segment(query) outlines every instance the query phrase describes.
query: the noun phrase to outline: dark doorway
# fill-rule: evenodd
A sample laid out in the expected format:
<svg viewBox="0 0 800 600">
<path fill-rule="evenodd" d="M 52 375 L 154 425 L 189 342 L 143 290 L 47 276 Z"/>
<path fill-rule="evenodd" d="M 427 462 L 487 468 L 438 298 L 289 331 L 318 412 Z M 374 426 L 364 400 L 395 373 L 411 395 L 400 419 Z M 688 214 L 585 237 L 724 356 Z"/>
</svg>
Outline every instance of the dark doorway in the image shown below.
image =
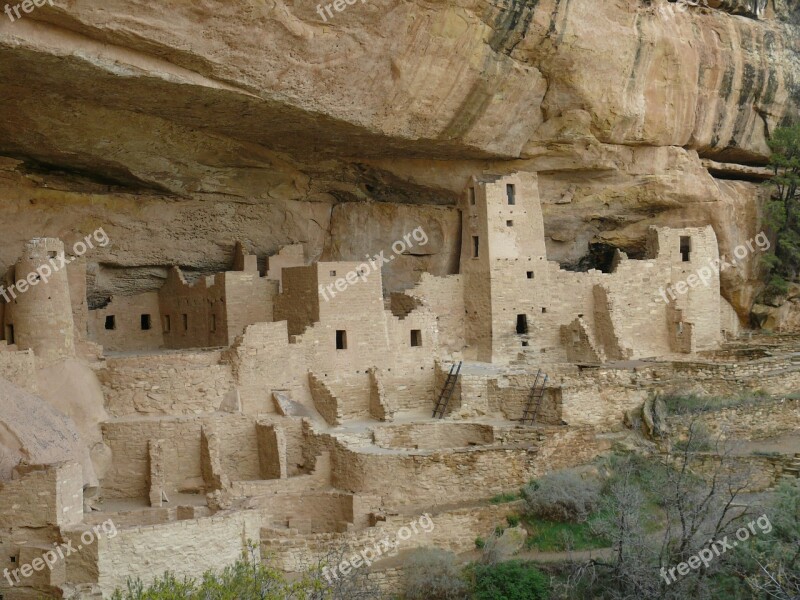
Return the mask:
<svg viewBox="0 0 800 600">
<path fill-rule="evenodd" d="M 523 335 L 528 333 L 528 327 L 527 316 L 524 314 L 518 314 L 516 324 L 516 334 Z"/>
<path fill-rule="evenodd" d="M 336 330 L 336 350 L 342 350 L 347 349 L 347 335 L 345 330 Z"/>
<path fill-rule="evenodd" d="M 682 258 L 682 262 L 690 262 L 691 244 L 691 236 L 680 236 L 680 251 Z"/>
</svg>

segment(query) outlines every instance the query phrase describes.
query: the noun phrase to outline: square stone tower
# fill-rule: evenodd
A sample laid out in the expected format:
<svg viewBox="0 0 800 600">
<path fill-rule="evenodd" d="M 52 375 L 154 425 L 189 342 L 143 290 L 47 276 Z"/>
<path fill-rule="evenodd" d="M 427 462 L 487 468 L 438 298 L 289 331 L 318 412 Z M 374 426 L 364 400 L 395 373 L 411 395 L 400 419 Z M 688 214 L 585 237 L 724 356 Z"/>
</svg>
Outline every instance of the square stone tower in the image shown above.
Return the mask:
<svg viewBox="0 0 800 600">
<path fill-rule="evenodd" d="M 546 311 L 548 275 L 543 222 L 536 175 L 531 173 L 517 173 L 503 177 L 473 178 L 462 200 L 462 237 L 461 270 L 464 278 L 467 344 L 477 349 L 477 360 L 489 362 L 503 361 L 515 355 L 521 339 L 524 345 L 529 328 L 528 317 L 535 311 Z"/>
</svg>

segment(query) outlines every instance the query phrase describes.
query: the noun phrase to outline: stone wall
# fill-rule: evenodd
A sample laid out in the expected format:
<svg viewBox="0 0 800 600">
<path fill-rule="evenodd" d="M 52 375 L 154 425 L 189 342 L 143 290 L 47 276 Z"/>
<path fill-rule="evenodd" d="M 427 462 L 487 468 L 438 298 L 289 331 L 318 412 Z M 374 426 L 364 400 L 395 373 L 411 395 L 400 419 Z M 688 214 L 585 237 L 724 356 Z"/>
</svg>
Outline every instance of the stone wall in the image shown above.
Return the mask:
<svg viewBox="0 0 800 600">
<path fill-rule="evenodd" d="M 16 351 L 7 346 L 0 345 L 0 378 L 8 380 L 15 385 L 32 393 L 38 393 L 35 356 L 32 350 Z"/>
<path fill-rule="evenodd" d="M 474 423 L 440 422 L 424 423 L 401 424 L 377 427 L 373 428 L 373 435 L 376 445 L 387 448 L 428 449 L 461 448 L 492 444 L 494 440 L 494 426 Z"/>
<path fill-rule="evenodd" d="M 13 510 L 0 512 L 0 531 L 10 531 L 20 528 L 45 528 L 49 526 L 70 526 L 83 520 L 83 473 L 80 465 L 72 462 L 41 466 L 31 466 L 19 470 L 20 478 L 0 483 L 0 506 L 13 508 Z"/>
<path fill-rule="evenodd" d="M 522 419 L 526 408 L 530 402 L 532 407 L 528 418 L 534 418 L 537 423 L 553 424 L 558 425 L 562 423 L 562 409 L 561 388 L 546 387 L 540 401 L 534 398 L 531 402 L 532 389 L 536 379 L 536 374 L 510 374 L 501 378 L 488 380 L 488 405 L 490 410 L 494 412 L 502 412 L 507 419 L 517 421 Z M 537 391 L 542 384 L 544 374 L 537 384 Z"/>
<path fill-rule="evenodd" d="M 487 537 L 497 525 L 503 523 L 507 515 L 519 510 L 517 504 L 504 504 L 452 510 L 442 512 L 434 510 L 428 513 L 430 521 L 424 519 L 423 515 L 412 511 L 399 515 L 390 515 L 372 527 L 340 535 L 320 533 L 308 535 L 277 529 L 264 529 L 262 553 L 274 555 L 278 568 L 285 571 L 296 572 L 302 570 L 305 565 L 319 561 L 330 553 L 336 553 L 346 547 L 345 557 L 366 549 L 387 548 L 387 542 L 397 542 L 397 548 L 393 551 L 379 555 L 379 559 L 391 558 L 401 552 L 423 547 L 434 546 L 460 553 L 474 550 L 476 537 Z M 405 527 L 410 533 L 409 539 L 400 539 L 399 533 Z M 381 567 L 379 562 L 373 569 L 380 571 Z M 399 591 L 395 587 L 392 592 Z"/>
<path fill-rule="evenodd" d="M 800 432 L 800 399 L 785 399 L 774 401 L 769 401 L 715 410 L 702 413 L 698 417 L 712 436 L 721 435 L 724 439 L 741 440 L 762 440 Z M 668 420 L 672 432 L 680 438 L 685 435 L 689 424 L 690 415 L 672 416 Z"/>
<path fill-rule="evenodd" d="M 165 415 L 196 414 L 212 412 L 219 408 L 224 395 L 235 387 L 229 364 L 221 364 L 221 353 L 217 351 L 190 352 L 190 351 L 157 354 L 107 358 L 104 367 L 98 371 L 98 377 L 103 387 L 108 412 L 115 417 L 137 414 Z"/>
<path fill-rule="evenodd" d="M 201 428 L 207 427 L 218 435 L 221 450 L 220 465 L 223 473 L 233 480 L 259 479 L 260 475 L 255 419 L 244 415 L 218 413 L 202 417 L 172 417 L 121 419 L 106 422 L 102 426 L 105 441 L 111 448 L 115 460 L 102 482 L 105 496 L 111 498 L 149 498 L 149 479 L 148 440 L 163 440 L 161 447 L 164 487 L 168 495 L 177 491 L 204 493 L 201 463 Z"/>
<path fill-rule="evenodd" d="M 197 577 L 207 570 L 219 570 L 239 559 L 248 539 L 258 542 L 262 516 L 258 511 L 241 511 L 233 513 L 219 513 L 212 517 L 184 520 L 158 525 L 119 529 L 114 537 L 102 536 L 94 543 L 68 559 L 68 570 L 70 581 L 76 584 L 95 584 L 107 596 L 117 588 L 125 588 L 128 578 L 140 578 L 146 583 L 168 570 L 178 577 Z M 77 531 L 71 534 L 74 539 L 80 537 Z M 257 557 L 261 554 L 256 547 Z"/>
<path fill-rule="evenodd" d="M 114 296 L 105 308 L 89 311 L 88 324 L 88 334 L 90 340 L 103 346 L 105 351 L 132 351 L 164 348 L 163 325 L 160 313 L 158 292 L 149 292 L 129 297 Z"/>
</svg>

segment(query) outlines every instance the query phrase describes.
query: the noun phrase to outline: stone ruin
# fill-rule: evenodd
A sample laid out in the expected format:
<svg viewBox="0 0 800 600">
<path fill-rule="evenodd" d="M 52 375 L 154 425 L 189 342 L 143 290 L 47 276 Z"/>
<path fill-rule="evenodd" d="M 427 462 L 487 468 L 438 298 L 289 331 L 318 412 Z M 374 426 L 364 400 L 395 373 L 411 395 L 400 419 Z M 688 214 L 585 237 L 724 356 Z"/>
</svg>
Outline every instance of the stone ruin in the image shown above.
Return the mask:
<svg viewBox="0 0 800 600">
<path fill-rule="evenodd" d="M 462 235 L 460 273 L 444 277 L 423 274 L 414 288 L 387 293 L 377 262 L 307 262 L 302 245 L 288 246 L 269 258 L 262 274 L 257 258 L 237 243 L 232 270 L 192 282 L 175 266 L 159 291 L 111 299 L 104 307 L 90 310 L 86 301 L 86 267 L 80 260 L 0 307 L 4 340 L 0 351 L 0 506 L 13 508 L 0 513 L 0 569 L 18 570 L 55 545 L 74 541 L 111 519 L 115 535 L 100 536 L 54 566 L 15 581 L 0 580 L 0 597 L 11 598 L 78 592 L 84 597 L 105 597 L 132 576 L 148 580 L 165 571 L 194 576 L 237 559 L 247 539 L 285 571 L 294 572 L 343 543 L 356 548 L 394 532 L 413 515 L 431 513 L 436 529 L 403 542 L 408 547 L 434 545 L 465 552 L 504 509 L 484 501 L 551 470 L 581 464 L 611 447 L 607 433 L 620 428 L 627 412 L 643 404 L 650 391 L 692 380 L 713 391 L 730 386 L 729 364 L 714 357 L 721 343 L 738 335 L 738 320 L 720 293 L 719 275 L 675 295 L 663 294 L 720 257 L 712 227 L 649 229 L 646 258 L 636 261 L 617 251 L 611 272 L 572 272 L 547 259 L 536 175 L 521 173 L 503 177 L 474 178 L 461 199 Z M 778 391 L 798 385 L 797 378 L 766 362 L 739 374 L 737 385 Z M 65 248 L 57 239 L 32 240 L 6 282 L 10 285 Z M 375 566 L 387 589 L 397 583 Z"/>
</svg>

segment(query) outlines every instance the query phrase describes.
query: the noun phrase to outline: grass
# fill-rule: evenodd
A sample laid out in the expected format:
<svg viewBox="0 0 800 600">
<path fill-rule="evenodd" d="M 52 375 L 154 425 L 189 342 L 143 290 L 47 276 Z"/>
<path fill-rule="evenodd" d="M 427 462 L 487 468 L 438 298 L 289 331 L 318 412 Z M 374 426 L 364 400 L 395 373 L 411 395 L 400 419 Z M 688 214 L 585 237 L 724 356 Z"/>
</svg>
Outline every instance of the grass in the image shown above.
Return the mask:
<svg viewBox="0 0 800 600">
<path fill-rule="evenodd" d="M 591 527 L 591 517 L 587 522 L 577 523 L 566 523 L 549 521 L 528 517 L 524 521 L 530 536 L 526 539 L 526 549 L 544 552 L 561 552 L 570 548 L 575 551 L 601 548 L 609 546 L 609 541 L 604 538 L 593 533 Z"/>
<path fill-rule="evenodd" d="M 517 493 L 506 492 L 506 493 L 499 494 L 491 498 L 490 501 L 491 504 L 501 504 L 513 502 L 521 499 L 521 494 Z"/>
</svg>

